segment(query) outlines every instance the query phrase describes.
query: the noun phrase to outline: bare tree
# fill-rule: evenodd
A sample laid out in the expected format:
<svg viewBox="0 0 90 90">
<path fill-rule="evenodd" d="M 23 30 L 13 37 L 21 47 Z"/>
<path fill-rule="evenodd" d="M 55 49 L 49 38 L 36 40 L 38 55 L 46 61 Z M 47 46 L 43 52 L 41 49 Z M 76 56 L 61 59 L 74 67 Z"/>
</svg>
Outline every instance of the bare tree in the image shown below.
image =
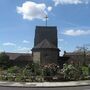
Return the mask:
<svg viewBox="0 0 90 90">
<path fill-rule="evenodd" d="M 86 44 L 80 47 L 78 45 L 76 52 L 81 53 L 83 57 L 83 62 L 85 65 L 87 58 L 87 53 L 89 50 L 88 51 L 89 48 L 87 47 L 90 47 L 90 44 Z"/>
</svg>

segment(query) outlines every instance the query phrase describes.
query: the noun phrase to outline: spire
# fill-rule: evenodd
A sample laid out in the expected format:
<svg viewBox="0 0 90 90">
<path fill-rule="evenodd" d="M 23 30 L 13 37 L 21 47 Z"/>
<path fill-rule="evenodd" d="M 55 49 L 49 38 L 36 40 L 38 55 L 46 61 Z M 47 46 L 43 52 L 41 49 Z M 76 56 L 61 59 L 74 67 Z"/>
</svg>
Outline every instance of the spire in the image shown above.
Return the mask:
<svg viewBox="0 0 90 90">
<path fill-rule="evenodd" d="M 46 22 L 46 26 L 47 26 L 47 22 L 48 16 L 46 13 L 45 18 Z"/>
</svg>

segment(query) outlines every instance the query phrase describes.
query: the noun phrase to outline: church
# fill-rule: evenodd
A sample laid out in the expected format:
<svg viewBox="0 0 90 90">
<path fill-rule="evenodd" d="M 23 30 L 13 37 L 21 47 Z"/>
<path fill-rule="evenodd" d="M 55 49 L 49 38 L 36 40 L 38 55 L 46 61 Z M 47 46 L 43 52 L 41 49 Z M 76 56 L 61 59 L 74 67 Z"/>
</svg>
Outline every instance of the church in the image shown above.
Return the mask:
<svg viewBox="0 0 90 90">
<path fill-rule="evenodd" d="M 37 62 L 43 65 L 47 64 L 52 63 L 58 64 L 59 57 L 59 53 L 60 51 L 58 47 L 58 42 L 57 31 L 57 27 L 55 26 L 36 26 L 35 34 L 34 43 L 34 47 L 32 48 L 32 52 L 33 62 L 37 63 L 35 62 Z"/>
<path fill-rule="evenodd" d="M 71 53 L 67 52 L 63 54 L 65 55 L 61 56 L 60 55 L 60 49 L 58 47 L 58 40 L 57 31 L 57 27 L 55 26 L 49 26 L 45 25 L 47 26 L 36 26 L 35 30 L 34 45 L 32 49 L 31 48 L 32 53 L 31 54 L 27 53 L 6 53 L 9 57 L 9 58 L 13 64 L 14 65 L 21 65 L 22 63 L 22 67 L 24 65 L 26 65 L 33 62 L 35 63 L 39 63 L 41 65 L 45 65 L 55 63 L 53 64 L 57 64 L 62 68 L 64 63 L 69 63 L 73 61 L 74 62 L 77 64 L 78 62 L 82 64 L 83 64 L 84 60 L 81 58 L 83 58 L 83 54 L 81 53 L 69 52 Z M 87 55 L 86 53 L 86 58 L 88 58 L 84 61 L 88 64 L 90 64 L 90 51 Z"/>
</svg>

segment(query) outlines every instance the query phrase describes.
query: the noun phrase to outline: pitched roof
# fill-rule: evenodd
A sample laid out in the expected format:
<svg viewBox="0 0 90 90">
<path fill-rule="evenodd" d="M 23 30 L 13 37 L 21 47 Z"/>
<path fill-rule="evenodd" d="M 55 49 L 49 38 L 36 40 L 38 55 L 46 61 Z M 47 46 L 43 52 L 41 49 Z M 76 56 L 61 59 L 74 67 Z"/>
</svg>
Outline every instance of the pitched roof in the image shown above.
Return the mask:
<svg viewBox="0 0 90 90">
<path fill-rule="evenodd" d="M 43 41 L 34 47 L 35 48 L 56 48 L 54 49 L 58 48 L 55 46 L 46 39 L 43 40 Z"/>
<path fill-rule="evenodd" d="M 31 60 L 31 54 L 27 53 L 14 53 L 6 52 L 6 55 L 8 55 L 10 59 L 11 60 L 15 60 L 20 57 L 29 57 Z"/>
<path fill-rule="evenodd" d="M 36 26 L 35 32 L 34 45 L 35 46 L 36 46 L 40 43 L 45 39 L 46 39 L 52 43 L 53 45 L 57 47 L 57 27 L 53 26 Z"/>
<path fill-rule="evenodd" d="M 10 60 L 14 60 L 22 54 L 18 53 L 10 53 L 6 52 L 6 55 L 8 55 L 10 59 Z"/>
</svg>

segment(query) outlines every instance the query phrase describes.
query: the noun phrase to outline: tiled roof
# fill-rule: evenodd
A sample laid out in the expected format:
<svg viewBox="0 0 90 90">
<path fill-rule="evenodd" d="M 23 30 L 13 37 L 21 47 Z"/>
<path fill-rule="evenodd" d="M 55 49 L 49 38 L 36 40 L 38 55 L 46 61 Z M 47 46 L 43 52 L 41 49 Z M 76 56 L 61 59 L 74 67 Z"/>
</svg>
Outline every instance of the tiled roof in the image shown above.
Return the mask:
<svg viewBox="0 0 90 90">
<path fill-rule="evenodd" d="M 53 26 L 36 26 L 35 35 L 34 42 L 34 46 L 36 46 L 40 43 L 45 39 L 46 39 L 52 43 L 53 45 L 57 47 L 57 27 Z"/>
<path fill-rule="evenodd" d="M 27 57 L 31 59 L 30 57 L 32 57 L 31 54 L 27 53 L 11 53 L 7 52 L 5 53 L 9 56 L 10 60 L 15 60 L 20 57 Z"/>
</svg>

